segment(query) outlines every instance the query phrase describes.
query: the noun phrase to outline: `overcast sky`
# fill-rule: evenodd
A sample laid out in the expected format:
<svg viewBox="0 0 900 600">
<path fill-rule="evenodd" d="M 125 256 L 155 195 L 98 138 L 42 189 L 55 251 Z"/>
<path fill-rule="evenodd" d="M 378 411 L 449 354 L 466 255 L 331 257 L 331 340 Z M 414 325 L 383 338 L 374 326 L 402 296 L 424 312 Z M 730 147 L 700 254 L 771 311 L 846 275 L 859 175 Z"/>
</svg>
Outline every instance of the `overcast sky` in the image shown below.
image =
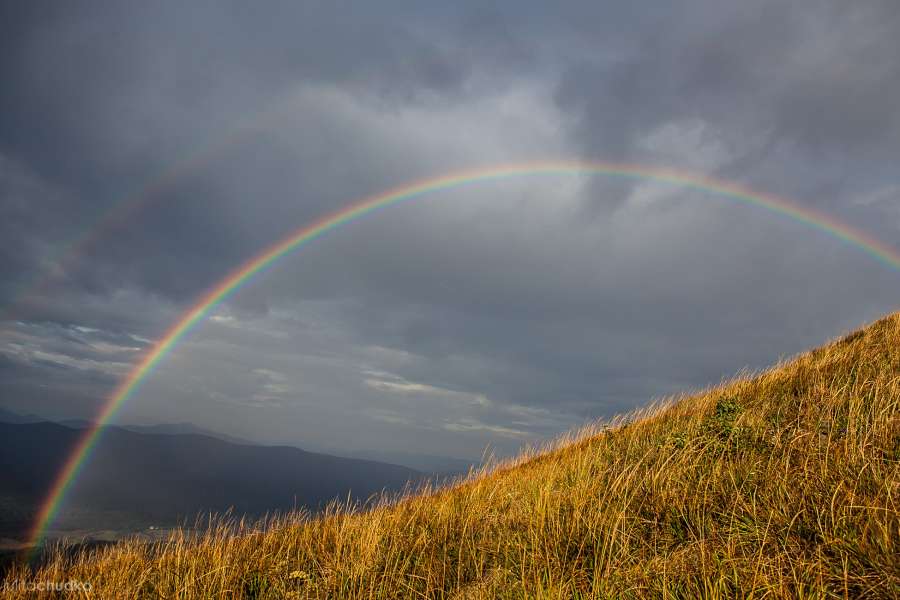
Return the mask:
<svg viewBox="0 0 900 600">
<path fill-rule="evenodd" d="M 313 219 L 398 184 L 469 167 L 542 159 L 602 160 L 687 169 L 793 199 L 900 249 L 900 5 L 896 1 L 694 2 L 497 3 L 341 2 L 6 2 L 0 15 L 0 408 L 58 418 L 89 418 L 131 366 L 210 286 L 269 244 Z M 898 307 L 900 273 L 846 242 L 780 215 L 692 189 L 600 177 L 551 176 L 508 179 L 437 193 L 346 225 L 281 261 L 226 302 L 174 349 L 117 417 L 122 423 L 189 422 L 253 440 L 318 449 L 409 451 L 477 459 L 487 445 L 502 455 L 585 422 L 647 404 L 654 398 L 714 383 L 824 342 Z"/>
</svg>

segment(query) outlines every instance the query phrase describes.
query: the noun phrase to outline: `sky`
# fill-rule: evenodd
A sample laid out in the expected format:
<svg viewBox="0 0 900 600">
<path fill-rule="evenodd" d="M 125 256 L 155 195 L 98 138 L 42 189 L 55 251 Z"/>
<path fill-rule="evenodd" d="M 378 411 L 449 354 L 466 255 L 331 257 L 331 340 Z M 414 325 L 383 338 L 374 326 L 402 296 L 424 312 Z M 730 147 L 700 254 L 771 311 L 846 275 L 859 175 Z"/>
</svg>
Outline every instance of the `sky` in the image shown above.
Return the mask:
<svg viewBox="0 0 900 600">
<path fill-rule="evenodd" d="M 538 160 L 592 160 L 681 169 L 738 183 L 830 215 L 900 250 L 900 5 L 893 0 L 688 2 L 454 3 L 384 2 L 18 2 L 0 9 L 0 408 L 52 418 L 91 418 L 134 363 L 217 281 L 277 240 L 321 216 L 398 185 L 463 169 Z M 898 308 L 900 273 L 843 241 L 783 216 L 685 187 L 599 176 L 569 175 L 515 178 L 438 192 L 345 225 L 281 260 L 221 305 L 168 355 L 116 417 L 118 423 L 189 423 L 256 441 L 319 450 L 416 452 L 473 459 L 487 452 L 505 456 L 579 426 L 775 363 Z"/>
</svg>

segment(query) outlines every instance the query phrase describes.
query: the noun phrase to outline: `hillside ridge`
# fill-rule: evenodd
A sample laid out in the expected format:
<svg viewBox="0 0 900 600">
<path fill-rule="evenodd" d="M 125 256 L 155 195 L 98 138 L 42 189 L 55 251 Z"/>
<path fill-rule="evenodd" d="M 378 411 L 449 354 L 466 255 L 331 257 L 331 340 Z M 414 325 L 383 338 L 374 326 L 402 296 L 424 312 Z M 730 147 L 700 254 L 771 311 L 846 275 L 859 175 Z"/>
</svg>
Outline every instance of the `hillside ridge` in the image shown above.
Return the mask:
<svg viewBox="0 0 900 600">
<path fill-rule="evenodd" d="M 611 422 L 592 425 L 545 448 L 475 474 L 456 486 L 399 498 L 385 498 L 362 507 L 333 505 L 323 518 L 298 513 L 258 523 L 223 522 L 197 538 L 180 531 L 163 544 L 124 543 L 73 556 L 60 553 L 35 572 L 22 565 L 8 573 L 7 580 L 75 580 L 90 582 L 97 597 L 169 597 L 196 598 L 226 595 L 255 598 L 408 597 L 412 598 L 579 597 L 900 597 L 900 314 L 892 314 L 822 347 L 707 390 L 669 399 Z"/>
</svg>

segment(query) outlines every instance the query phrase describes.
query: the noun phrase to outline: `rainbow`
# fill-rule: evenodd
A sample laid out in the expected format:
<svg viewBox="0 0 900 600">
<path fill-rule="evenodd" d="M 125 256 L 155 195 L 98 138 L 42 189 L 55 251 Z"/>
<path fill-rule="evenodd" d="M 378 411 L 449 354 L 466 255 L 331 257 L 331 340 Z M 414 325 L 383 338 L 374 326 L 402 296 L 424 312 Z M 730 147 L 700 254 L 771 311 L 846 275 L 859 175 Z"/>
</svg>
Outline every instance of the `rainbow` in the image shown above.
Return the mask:
<svg viewBox="0 0 900 600">
<path fill-rule="evenodd" d="M 754 191 L 740 184 L 677 170 L 636 165 L 595 162 L 559 161 L 501 165 L 462 171 L 410 183 L 363 199 L 300 228 L 242 264 L 201 297 L 156 343 L 110 394 L 92 425 L 77 442 L 46 495 L 30 532 L 30 543 L 36 548 L 42 544 L 47 528 L 54 520 L 66 495 L 95 446 L 103 429 L 125 402 L 135 394 L 141 384 L 177 343 L 221 303 L 245 284 L 279 259 L 335 229 L 372 213 L 431 193 L 483 182 L 523 176 L 552 175 L 600 175 L 659 182 L 715 194 L 782 215 L 832 236 L 865 252 L 888 267 L 900 270 L 900 252 L 859 230 L 824 214 L 779 197 Z"/>
</svg>

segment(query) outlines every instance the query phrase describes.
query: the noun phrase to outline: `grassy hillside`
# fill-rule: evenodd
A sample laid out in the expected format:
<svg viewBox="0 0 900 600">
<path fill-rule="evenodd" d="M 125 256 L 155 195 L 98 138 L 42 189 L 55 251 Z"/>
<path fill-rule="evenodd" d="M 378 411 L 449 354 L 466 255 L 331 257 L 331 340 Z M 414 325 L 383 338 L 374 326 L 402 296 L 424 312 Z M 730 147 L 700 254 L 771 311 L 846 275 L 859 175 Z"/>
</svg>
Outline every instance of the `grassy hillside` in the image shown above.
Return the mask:
<svg viewBox="0 0 900 600">
<path fill-rule="evenodd" d="M 576 434 L 552 448 L 480 475 L 451 489 L 434 491 L 356 512 L 336 508 L 323 519 L 293 515 L 263 524 L 222 526 L 197 540 L 181 534 L 158 546 L 124 543 L 76 558 L 60 555 L 36 574 L 19 567 L 6 580 L 79 580 L 92 583 L 94 597 L 310 597 L 423 598 L 536 597 L 900 597 L 900 316 L 894 315 L 836 342 L 770 370 Z"/>
</svg>

